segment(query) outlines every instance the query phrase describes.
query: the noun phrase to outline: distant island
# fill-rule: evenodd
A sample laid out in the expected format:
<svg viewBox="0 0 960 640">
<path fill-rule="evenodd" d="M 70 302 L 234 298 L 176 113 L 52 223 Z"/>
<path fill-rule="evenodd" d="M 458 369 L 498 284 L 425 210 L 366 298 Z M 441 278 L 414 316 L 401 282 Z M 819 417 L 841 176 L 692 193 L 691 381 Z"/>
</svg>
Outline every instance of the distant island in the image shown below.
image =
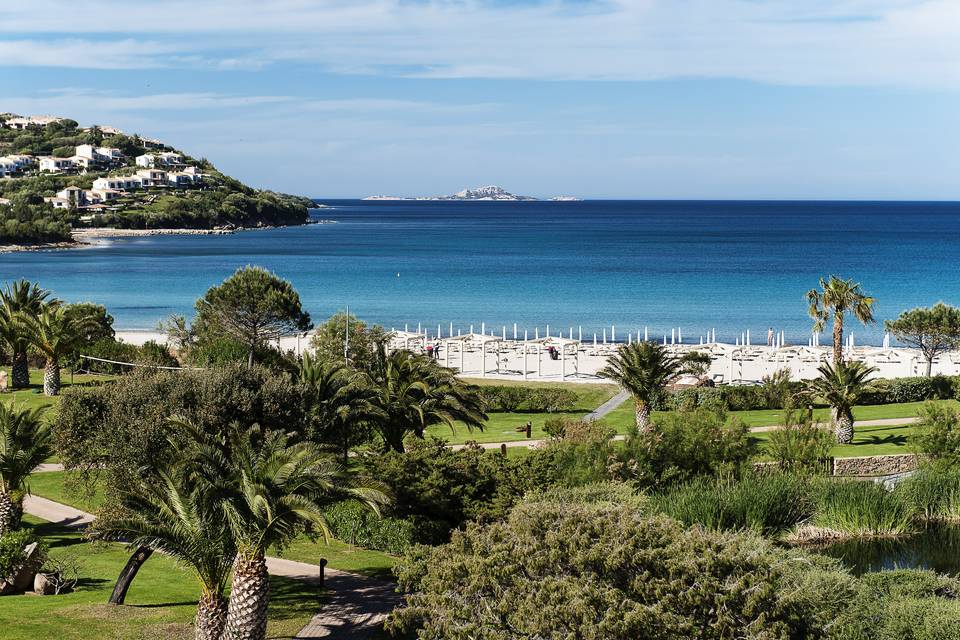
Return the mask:
<svg viewBox="0 0 960 640">
<path fill-rule="evenodd" d="M 228 233 L 234 230 L 306 224 L 309 220 L 308 210 L 317 206 L 308 198 L 252 188 L 218 171 L 209 160 L 195 158 L 159 140 L 126 133 L 112 126 L 97 125 L 81 128 L 75 120 L 51 116 L 25 116 L 0 112 L 0 248 L 7 250 L 71 246 L 79 239 L 97 236 L 97 230 L 125 229 L 133 233 L 169 233 L 173 230 L 200 233 Z"/>
<path fill-rule="evenodd" d="M 398 201 L 407 201 L 411 200 L 424 201 L 537 201 L 538 199 L 533 197 L 513 194 L 498 186 L 485 186 L 472 189 L 465 189 L 453 195 L 409 197 L 390 196 L 380 195 L 363 198 L 363 200 Z"/>
</svg>

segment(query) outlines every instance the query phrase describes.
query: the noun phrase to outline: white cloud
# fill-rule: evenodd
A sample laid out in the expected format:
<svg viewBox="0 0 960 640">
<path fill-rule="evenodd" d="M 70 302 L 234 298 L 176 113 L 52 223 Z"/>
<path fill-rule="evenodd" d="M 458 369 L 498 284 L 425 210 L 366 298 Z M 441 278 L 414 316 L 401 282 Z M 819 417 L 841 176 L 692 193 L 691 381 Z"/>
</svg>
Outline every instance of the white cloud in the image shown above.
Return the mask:
<svg viewBox="0 0 960 640">
<path fill-rule="evenodd" d="M 25 48 L 0 47 L 0 56 L 16 63 L 104 67 L 210 65 L 225 69 L 255 69 L 281 61 L 300 61 L 344 73 L 372 73 L 439 78 L 517 78 L 597 80 L 644 80 L 671 77 L 733 77 L 772 83 L 829 85 L 844 84 L 960 88 L 960 4 L 955 0 L 647 0 L 602 0 L 588 4 L 556 0 L 510 5 L 472 0 L 437 0 L 412 3 L 401 0 L 275 0 L 267 4 L 256 0 L 145 0 L 133 3 L 110 0 L 35 0 L 28 4 L 0 10 L 0 34 L 69 34 L 69 38 L 45 53 L 37 37 L 18 40 Z"/>
</svg>

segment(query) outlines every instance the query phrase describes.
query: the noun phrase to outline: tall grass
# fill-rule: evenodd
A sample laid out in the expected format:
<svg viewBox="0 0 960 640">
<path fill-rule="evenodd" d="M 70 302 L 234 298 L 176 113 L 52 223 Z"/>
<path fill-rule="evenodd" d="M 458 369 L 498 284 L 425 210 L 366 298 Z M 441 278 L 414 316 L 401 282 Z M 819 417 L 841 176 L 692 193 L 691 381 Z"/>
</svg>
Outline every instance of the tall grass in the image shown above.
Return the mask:
<svg viewBox="0 0 960 640">
<path fill-rule="evenodd" d="M 738 481 L 726 480 L 696 480 L 652 496 L 651 509 L 673 517 L 689 525 L 698 524 L 711 530 L 740 530 L 747 529 L 766 536 L 775 536 L 790 530 L 812 516 L 813 506 L 808 497 L 807 483 L 803 478 L 789 474 L 750 474 Z"/>
<path fill-rule="evenodd" d="M 918 518 L 927 521 L 960 520 L 960 471 L 935 467 L 924 467 L 897 485 L 896 492 Z"/>
<path fill-rule="evenodd" d="M 868 481 L 839 481 L 826 479 L 815 483 L 815 513 L 812 523 L 817 527 L 857 537 L 901 535 L 910 531 L 913 524 L 912 509 L 899 493 L 887 490 L 883 485 Z"/>
</svg>

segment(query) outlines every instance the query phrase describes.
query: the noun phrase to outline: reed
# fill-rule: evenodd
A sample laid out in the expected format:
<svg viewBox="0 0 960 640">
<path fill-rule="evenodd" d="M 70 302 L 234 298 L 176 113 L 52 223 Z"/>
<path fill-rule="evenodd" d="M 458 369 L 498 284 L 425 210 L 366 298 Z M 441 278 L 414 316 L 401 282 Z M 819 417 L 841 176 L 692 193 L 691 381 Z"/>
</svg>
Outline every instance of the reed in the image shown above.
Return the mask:
<svg viewBox="0 0 960 640">
<path fill-rule="evenodd" d="M 886 489 L 883 485 L 868 481 L 847 481 L 823 480 L 815 483 L 815 514 L 813 520 L 813 526 L 853 537 L 896 536 L 911 532 L 914 522 L 912 509 L 900 494 Z"/>
<path fill-rule="evenodd" d="M 737 481 L 727 480 L 697 480 L 654 495 L 651 499 L 651 508 L 690 525 L 697 524 L 712 530 L 750 530 L 765 536 L 778 536 L 812 517 L 813 506 L 808 497 L 808 482 L 796 475 L 775 473 L 777 474 L 750 474 Z"/>
<path fill-rule="evenodd" d="M 917 518 L 927 522 L 960 520 L 960 471 L 955 469 L 930 466 L 919 469 L 913 476 L 899 482 L 895 491 L 910 508 Z"/>
</svg>

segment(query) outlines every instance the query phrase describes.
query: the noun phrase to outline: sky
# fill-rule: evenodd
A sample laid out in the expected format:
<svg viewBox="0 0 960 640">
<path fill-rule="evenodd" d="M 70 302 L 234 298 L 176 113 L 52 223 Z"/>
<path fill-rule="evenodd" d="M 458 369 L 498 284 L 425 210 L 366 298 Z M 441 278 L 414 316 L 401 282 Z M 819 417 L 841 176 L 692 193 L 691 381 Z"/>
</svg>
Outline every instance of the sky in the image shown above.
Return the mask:
<svg viewBox="0 0 960 640">
<path fill-rule="evenodd" d="M 0 111 L 68 116 L 84 125 L 104 124 L 162 139 L 252 185 L 322 198 L 442 194 L 488 184 L 535 196 L 573 195 L 588 198 L 695 199 L 859 199 L 960 200 L 960 0 L 221 0 L 0 0 Z"/>
</svg>

